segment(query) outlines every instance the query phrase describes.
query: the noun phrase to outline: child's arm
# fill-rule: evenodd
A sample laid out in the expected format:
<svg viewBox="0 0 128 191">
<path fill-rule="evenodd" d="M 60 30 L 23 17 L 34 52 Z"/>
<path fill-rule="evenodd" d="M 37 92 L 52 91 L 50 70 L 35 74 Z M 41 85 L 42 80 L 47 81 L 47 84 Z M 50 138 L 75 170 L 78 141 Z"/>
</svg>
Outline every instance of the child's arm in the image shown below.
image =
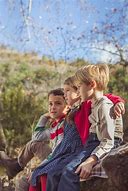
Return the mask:
<svg viewBox="0 0 128 191">
<path fill-rule="evenodd" d="M 121 102 L 125 103 L 124 99 L 119 96 L 114 95 L 110 93 L 111 94 L 106 94 L 104 95 L 114 103 L 112 104 L 115 104 L 119 102 Z"/>
<path fill-rule="evenodd" d="M 111 100 L 114 104 L 114 112 L 116 116 L 116 117 L 120 117 L 121 115 L 125 113 L 125 109 L 124 104 L 125 103 L 124 98 L 123 100 L 120 96 L 116 96 L 112 94 L 105 94 L 106 97 Z"/>
<path fill-rule="evenodd" d="M 35 128 L 32 136 L 32 140 L 44 140 L 49 139 L 50 135 L 50 131 L 48 127 L 47 129 L 45 128 L 48 121 L 49 121 L 50 117 L 48 113 L 47 113 L 43 115 L 42 115 L 39 120 Z"/>
<path fill-rule="evenodd" d="M 114 112 L 116 116 L 117 117 L 121 117 L 121 115 L 125 113 L 125 107 L 123 102 L 119 102 L 115 104 L 114 107 Z"/>
<path fill-rule="evenodd" d="M 42 114 L 34 130 L 35 131 L 41 130 L 41 132 L 50 118 L 49 113 L 45 113 L 43 116 Z"/>
</svg>

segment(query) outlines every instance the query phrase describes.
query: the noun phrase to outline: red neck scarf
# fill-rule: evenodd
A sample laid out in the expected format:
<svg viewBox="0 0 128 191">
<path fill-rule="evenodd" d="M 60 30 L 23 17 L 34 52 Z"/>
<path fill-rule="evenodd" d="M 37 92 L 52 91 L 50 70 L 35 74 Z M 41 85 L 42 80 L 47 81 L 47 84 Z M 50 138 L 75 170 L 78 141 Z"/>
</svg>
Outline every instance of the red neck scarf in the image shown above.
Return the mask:
<svg viewBox="0 0 128 191">
<path fill-rule="evenodd" d="M 76 113 L 74 119 L 75 123 L 81 139 L 83 144 L 85 144 L 85 143 L 87 139 L 89 134 L 89 130 L 90 124 L 88 117 L 90 115 L 91 109 L 91 101 L 87 100 L 89 101 L 86 101 L 82 103 L 80 108 Z"/>
</svg>

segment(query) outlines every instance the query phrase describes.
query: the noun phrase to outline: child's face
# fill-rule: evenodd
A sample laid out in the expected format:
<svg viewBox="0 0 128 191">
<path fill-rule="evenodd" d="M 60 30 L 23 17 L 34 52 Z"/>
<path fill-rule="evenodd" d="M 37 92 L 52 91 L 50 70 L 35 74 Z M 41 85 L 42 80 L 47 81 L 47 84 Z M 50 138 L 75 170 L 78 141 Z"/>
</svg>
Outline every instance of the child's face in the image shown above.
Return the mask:
<svg viewBox="0 0 128 191">
<path fill-rule="evenodd" d="M 64 110 L 66 106 L 65 101 L 63 97 L 64 96 L 56 95 L 56 96 L 52 94 L 50 95 L 49 96 L 49 101 L 48 99 L 49 105 L 49 111 L 50 117 L 54 119 L 58 119 L 64 114 Z"/>
<path fill-rule="evenodd" d="M 80 97 L 81 97 L 81 101 L 83 101 L 87 100 L 91 98 L 94 92 L 93 88 L 92 88 L 91 84 L 87 85 L 87 84 L 83 82 L 80 82 L 76 85 L 78 85 L 78 89 Z"/>
<path fill-rule="evenodd" d="M 64 84 L 64 94 L 66 102 L 69 106 L 72 106 L 75 102 L 79 100 L 79 98 L 78 94 L 76 90 L 74 90 L 74 88 L 69 85 Z"/>
</svg>

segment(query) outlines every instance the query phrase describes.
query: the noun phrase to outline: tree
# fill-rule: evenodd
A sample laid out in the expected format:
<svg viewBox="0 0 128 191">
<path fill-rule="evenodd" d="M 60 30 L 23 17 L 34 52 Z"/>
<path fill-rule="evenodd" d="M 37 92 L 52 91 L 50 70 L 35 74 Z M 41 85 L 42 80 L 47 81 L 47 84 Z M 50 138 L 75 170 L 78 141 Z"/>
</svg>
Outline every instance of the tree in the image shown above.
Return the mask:
<svg viewBox="0 0 128 191">
<path fill-rule="evenodd" d="M 127 45 L 128 34 L 127 29 L 128 15 L 128 4 L 127 0 L 111 1 L 111 6 L 108 0 L 98 1 L 99 3 L 103 3 L 103 9 L 94 2 L 90 2 L 81 0 L 70 1 L 67 7 L 66 1 L 51 1 L 51 0 L 43 2 L 40 0 L 36 1 L 30 0 L 25 1 L 23 0 L 18 1 L 14 0 L 5 3 L 9 10 L 10 14 L 14 15 L 16 9 L 19 10 L 17 14 L 20 15 L 17 25 L 14 28 L 15 33 L 13 41 L 19 42 L 19 47 L 25 50 L 30 43 L 33 47 L 34 42 L 34 51 L 40 53 L 44 52 L 44 56 L 50 57 L 56 68 L 57 66 L 56 58 L 63 59 L 66 64 L 69 61 L 80 57 L 94 62 L 101 60 L 106 60 L 109 62 L 119 62 L 123 64 L 123 65 L 127 65 L 127 60 L 128 56 Z M 77 8 L 78 9 L 72 9 L 76 11 L 75 13 L 70 9 L 68 8 L 72 6 L 72 1 Z M 35 17 L 34 12 L 38 7 L 39 12 Z M 77 22 L 78 18 L 81 22 Z M 5 32 L 4 28 L 1 32 Z M 40 13 L 40 9 L 42 10 Z"/>
</svg>

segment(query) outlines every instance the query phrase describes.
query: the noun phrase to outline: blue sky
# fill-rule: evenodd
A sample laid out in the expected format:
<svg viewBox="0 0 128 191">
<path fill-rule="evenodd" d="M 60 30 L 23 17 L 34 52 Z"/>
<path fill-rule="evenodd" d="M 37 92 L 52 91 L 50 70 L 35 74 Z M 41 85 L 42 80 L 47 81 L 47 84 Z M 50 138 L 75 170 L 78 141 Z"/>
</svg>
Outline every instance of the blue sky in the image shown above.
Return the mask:
<svg viewBox="0 0 128 191">
<path fill-rule="evenodd" d="M 21 52 L 29 52 L 33 51 L 37 53 L 42 56 L 44 55 L 49 56 L 55 59 L 73 60 L 77 58 L 83 58 L 87 60 L 98 61 L 101 59 L 107 59 L 111 56 L 103 52 L 101 57 L 101 52 L 93 49 L 85 48 L 91 43 L 97 42 L 101 47 L 101 42 L 105 46 L 114 51 L 114 47 L 110 42 L 109 46 L 105 44 L 105 40 L 103 34 L 95 37 L 95 33 L 91 38 L 90 35 L 90 31 L 98 26 L 102 31 L 102 26 L 106 21 L 111 23 L 112 22 L 120 26 L 119 28 L 123 27 L 123 32 L 128 30 L 128 28 L 124 29 L 124 25 L 119 22 L 119 13 L 117 12 L 113 14 L 109 18 L 109 13 L 122 7 L 125 0 L 62 0 L 22 0 L 22 8 L 19 0 L 7 1 L 9 0 L 0 0 L 0 44 L 3 44 L 13 48 Z M 125 39 L 122 38 L 120 42 L 122 47 L 128 43 L 128 38 L 125 33 Z M 116 30 L 114 35 L 119 39 L 121 34 L 121 30 Z M 32 2 L 31 6 L 28 12 L 28 2 Z M 108 33 L 108 39 L 111 34 Z M 10 5 L 9 2 L 13 2 Z M 25 15 L 23 18 L 23 14 Z"/>
</svg>

